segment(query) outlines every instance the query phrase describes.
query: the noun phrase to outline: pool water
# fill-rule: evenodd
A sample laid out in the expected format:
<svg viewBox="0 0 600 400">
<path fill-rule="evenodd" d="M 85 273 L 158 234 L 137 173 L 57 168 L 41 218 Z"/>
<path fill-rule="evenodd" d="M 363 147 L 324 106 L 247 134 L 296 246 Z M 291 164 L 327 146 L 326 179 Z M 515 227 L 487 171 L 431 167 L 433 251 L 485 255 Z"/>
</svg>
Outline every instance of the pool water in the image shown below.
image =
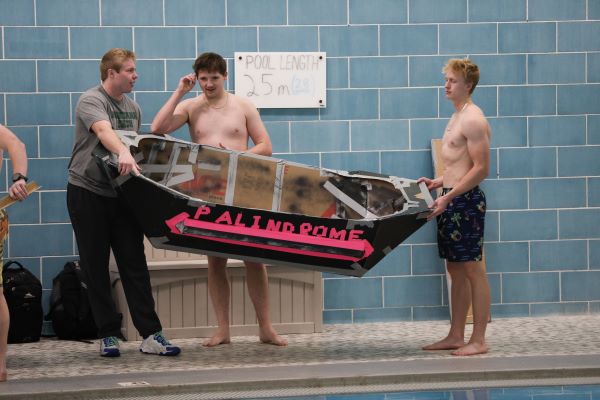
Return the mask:
<svg viewBox="0 0 600 400">
<path fill-rule="evenodd" d="M 389 393 L 376 393 L 308 396 L 277 398 L 281 400 L 600 400 L 600 385 L 573 385 L 571 386 L 551 386 L 529 387 L 497 388 L 472 389 L 468 390 L 434 391 L 421 391 Z"/>
</svg>

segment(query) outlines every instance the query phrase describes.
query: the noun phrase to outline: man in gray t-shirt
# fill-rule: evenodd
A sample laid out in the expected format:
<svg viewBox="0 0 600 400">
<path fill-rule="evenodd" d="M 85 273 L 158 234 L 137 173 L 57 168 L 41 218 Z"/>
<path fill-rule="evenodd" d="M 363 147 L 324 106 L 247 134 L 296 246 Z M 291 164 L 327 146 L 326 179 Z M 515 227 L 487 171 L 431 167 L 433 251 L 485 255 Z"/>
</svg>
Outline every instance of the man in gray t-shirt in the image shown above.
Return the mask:
<svg viewBox="0 0 600 400">
<path fill-rule="evenodd" d="M 112 298 L 108 267 L 111 248 L 114 254 L 134 325 L 144 339 L 140 348 L 143 353 L 165 355 L 177 355 L 180 351 L 179 347 L 172 345 L 163 335 L 160 321 L 155 311 L 147 265 L 144 252 L 143 233 L 138 223 L 133 217 L 128 205 L 111 186 L 109 178 L 92 153 L 99 145 L 118 156 L 118 171 L 120 175 L 132 174 L 139 175 L 140 169 L 129 150 L 120 140 L 114 130 L 139 131 L 141 118 L 140 106 L 124 94 L 132 92 L 137 76 L 134 53 L 124 49 L 112 49 L 103 56 L 100 66 L 102 84 L 82 94 L 76 107 L 75 140 L 69 171 L 67 194 L 67 204 L 80 255 L 80 263 L 88 289 L 90 305 L 98 329 L 101 356 L 115 357 L 120 355 L 118 338 L 121 334 L 121 316 L 117 312 Z"/>
<path fill-rule="evenodd" d="M 69 183 L 82 187 L 102 196 L 116 197 L 116 193 L 103 170 L 92 155 L 93 151 L 100 142 L 100 137 L 92 132 L 92 127 L 96 123 L 109 122 L 111 128 L 121 130 L 140 131 L 141 112 L 139 106 L 127 96 L 123 95 L 119 102 L 108 94 L 101 84 L 88 90 L 80 97 L 76 111 L 75 134 L 75 141 L 72 158 L 69 167 Z M 130 168 L 135 169 L 135 163 Z M 108 123 L 105 128 L 109 128 Z"/>
</svg>

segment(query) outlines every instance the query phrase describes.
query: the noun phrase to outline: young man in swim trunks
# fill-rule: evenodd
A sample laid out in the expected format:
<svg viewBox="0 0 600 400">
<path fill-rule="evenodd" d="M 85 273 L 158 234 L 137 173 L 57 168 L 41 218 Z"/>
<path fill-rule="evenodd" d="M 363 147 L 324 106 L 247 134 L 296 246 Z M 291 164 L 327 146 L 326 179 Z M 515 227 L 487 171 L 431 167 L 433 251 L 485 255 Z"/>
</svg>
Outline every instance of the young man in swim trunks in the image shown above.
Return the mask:
<svg viewBox="0 0 600 400">
<path fill-rule="evenodd" d="M 249 100 L 226 92 L 224 86 L 227 75 L 227 63 L 220 55 L 213 53 L 203 53 L 196 59 L 193 68 L 195 72 L 182 77 L 176 90 L 159 111 L 152 122 L 152 132 L 161 133 L 170 133 L 187 123 L 192 142 L 218 147 L 270 156 L 272 152 L 271 142 L 257 109 Z M 230 288 L 226 270 L 227 259 L 208 255 L 208 286 L 218 323 L 218 328 L 215 334 L 202 344 L 209 347 L 230 343 L 229 314 Z M 248 291 L 256 312 L 259 328 L 259 337 L 261 342 L 281 346 L 287 345 L 287 341 L 276 333 L 271 323 L 268 302 L 268 280 L 265 266 L 259 263 L 246 261 L 246 275 Z M 197 80 L 203 93 L 199 96 L 181 101 L 194 86 Z M 248 139 L 252 140 L 254 146 L 248 149 Z"/>
<path fill-rule="evenodd" d="M 490 290 L 482 258 L 484 223 L 486 201 L 484 193 L 478 186 L 488 175 L 490 152 L 490 128 L 481 109 L 473 103 L 471 96 L 479 80 L 479 68 L 468 59 L 450 59 L 444 68 L 446 97 L 453 103 L 455 110 L 443 134 L 441 156 L 445 166 L 443 175 L 435 179 L 419 178 L 419 182 L 425 182 L 429 190 L 443 187 L 442 194 L 432 203 L 429 219 L 437 218 L 438 230 L 438 246 L 440 257 L 446 259 L 448 271 L 452 278 L 451 295 L 452 319 L 449 334 L 443 339 L 422 348 L 426 350 L 453 350 L 451 354 L 462 356 L 485 353 L 489 350 L 484 337 L 490 310 Z M 468 343 L 464 344 L 464 333 L 468 308 L 472 301 L 474 325 L 472 334 Z"/>
<path fill-rule="evenodd" d="M 8 190 L 10 197 L 19 200 L 23 200 L 29 195 L 26 188 L 27 176 L 27 158 L 25 146 L 17 137 L 16 135 L 4 126 L 0 125 L 0 168 L 4 149 L 6 150 L 12 163 L 13 172 L 12 179 L 12 183 Z M 8 235 L 8 217 L 5 210 L 0 210 L 0 383 L 7 380 L 6 358 L 7 354 L 7 343 L 9 327 L 9 312 L 6 301 L 3 294 L 2 280 L 2 276 L 4 249 L 5 242 Z"/>
</svg>

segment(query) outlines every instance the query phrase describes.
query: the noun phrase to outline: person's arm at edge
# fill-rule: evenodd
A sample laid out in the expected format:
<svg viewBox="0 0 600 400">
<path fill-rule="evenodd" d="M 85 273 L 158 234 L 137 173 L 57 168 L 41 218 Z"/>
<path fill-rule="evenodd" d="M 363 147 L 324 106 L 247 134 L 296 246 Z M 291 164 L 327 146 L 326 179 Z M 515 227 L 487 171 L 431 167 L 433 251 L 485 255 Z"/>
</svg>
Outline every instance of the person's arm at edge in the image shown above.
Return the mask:
<svg viewBox="0 0 600 400">
<path fill-rule="evenodd" d="M 137 176 L 141 170 L 135 161 L 129 150 L 121 141 L 113 129 L 109 121 L 101 120 L 93 123 L 90 130 L 96 134 L 104 147 L 111 152 L 118 155 L 118 170 L 121 175 L 125 175 L 132 172 Z"/>
<path fill-rule="evenodd" d="M 188 114 L 185 108 L 186 100 L 180 104 L 183 97 L 192 89 L 195 84 L 196 79 L 194 74 L 188 74 L 180 79 L 179 85 L 155 116 L 151 124 L 151 132 L 158 134 L 167 134 L 179 128 L 188 121 Z"/>
<path fill-rule="evenodd" d="M 254 105 L 249 101 L 244 99 L 243 105 L 246 115 L 246 122 L 248 133 L 254 144 L 252 148 L 248 149 L 248 152 L 268 156 L 272 156 L 272 144 L 270 138 L 258 111 Z"/>
<path fill-rule="evenodd" d="M 19 173 L 27 177 L 27 157 L 25 145 L 22 142 L 12 131 L 0 124 L 0 146 L 3 150 L 7 150 L 12 165 L 13 173 Z M 25 199 L 28 195 L 26 187 L 26 183 L 24 179 L 19 179 L 9 187 L 8 192 L 11 197 L 20 200 Z"/>
</svg>

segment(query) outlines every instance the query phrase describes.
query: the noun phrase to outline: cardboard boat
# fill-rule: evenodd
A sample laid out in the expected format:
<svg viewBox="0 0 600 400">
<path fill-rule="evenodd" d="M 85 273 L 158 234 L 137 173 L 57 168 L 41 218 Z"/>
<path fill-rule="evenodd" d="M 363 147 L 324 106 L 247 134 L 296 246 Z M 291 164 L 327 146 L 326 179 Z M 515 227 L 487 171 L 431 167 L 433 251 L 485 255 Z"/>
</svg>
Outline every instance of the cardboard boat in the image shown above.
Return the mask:
<svg viewBox="0 0 600 400">
<path fill-rule="evenodd" d="M 158 248 L 219 256 L 361 277 L 388 253 L 425 223 L 432 199 L 425 185 L 412 180 L 365 172 L 349 172 L 318 168 L 279 159 L 195 144 L 167 136 L 141 135 L 126 131 L 116 131 L 120 138 L 130 149 L 143 172 L 139 176 L 116 176 L 115 155 L 98 155 L 112 177 L 113 184 L 127 200 L 153 246 Z"/>
</svg>

